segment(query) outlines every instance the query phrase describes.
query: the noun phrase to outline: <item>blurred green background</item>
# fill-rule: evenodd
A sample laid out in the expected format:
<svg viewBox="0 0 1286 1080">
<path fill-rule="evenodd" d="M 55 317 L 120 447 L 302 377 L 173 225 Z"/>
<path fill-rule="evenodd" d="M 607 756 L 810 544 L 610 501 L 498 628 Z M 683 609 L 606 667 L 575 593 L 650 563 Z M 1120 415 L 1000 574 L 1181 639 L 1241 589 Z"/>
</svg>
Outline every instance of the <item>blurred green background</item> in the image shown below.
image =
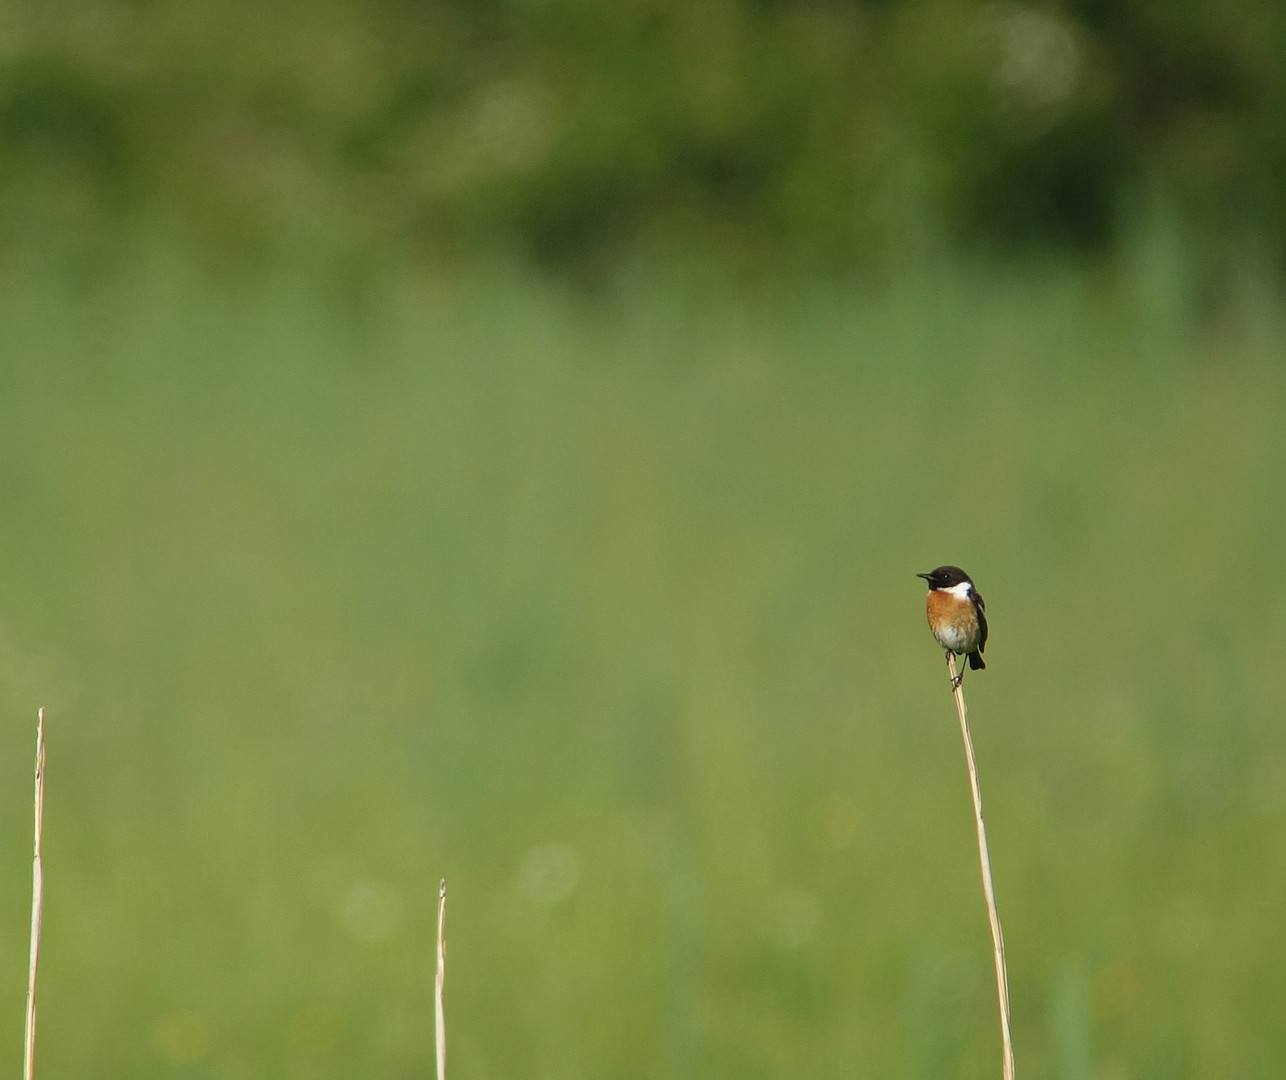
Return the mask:
<svg viewBox="0 0 1286 1080">
<path fill-rule="evenodd" d="M 447 1010 L 451 1075 L 468 1078 L 986 1077 L 999 1072 L 994 989 L 964 763 L 940 654 L 924 627 L 922 569 L 956 561 L 979 581 L 993 623 L 987 670 L 967 681 L 1008 948 L 1019 1075 L 1072 1080 L 1278 1077 L 1286 1071 L 1286 693 L 1278 664 L 1286 634 L 1286 308 L 1286 20 L 1270 2 L 1007 4 L 756 0 L 290 3 L 59 1 L 10 5 L 0 19 L 0 836 L 0 1060 L 19 1062 L 28 934 L 31 757 L 36 706 L 48 707 L 47 884 L 38 1072 L 43 1078 L 432 1076 L 432 946 L 438 876 L 449 879 Z"/>
</svg>

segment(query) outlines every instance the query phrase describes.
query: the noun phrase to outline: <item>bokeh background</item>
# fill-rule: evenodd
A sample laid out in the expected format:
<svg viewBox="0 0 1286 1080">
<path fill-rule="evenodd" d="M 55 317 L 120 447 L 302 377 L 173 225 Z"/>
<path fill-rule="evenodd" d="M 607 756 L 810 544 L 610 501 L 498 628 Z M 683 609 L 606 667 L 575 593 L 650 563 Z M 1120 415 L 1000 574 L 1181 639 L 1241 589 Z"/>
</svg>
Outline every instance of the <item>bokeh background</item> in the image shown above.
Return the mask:
<svg viewBox="0 0 1286 1080">
<path fill-rule="evenodd" d="M 956 0 L 461 0 L 252 4 L 231 0 L 22 0 L 0 15 L 0 1016 L 0 1059 L 19 1063 L 27 950 L 31 760 L 36 706 L 48 707 L 47 890 L 38 1070 L 41 1077 L 416 1078 L 432 1076 L 432 948 L 438 876 L 449 879 L 448 1066 L 456 1079 L 995 1077 L 999 1055 L 990 954 L 959 733 L 915 572 L 957 561 L 979 580 L 993 624 L 988 670 L 967 680 L 1007 939 L 1020 1076 L 1070 1080 L 1235 1080 L 1286 1075 L 1286 585 L 1286 308 L 1286 19 L 1269 0 L 979 3 Z"/>
</svg>

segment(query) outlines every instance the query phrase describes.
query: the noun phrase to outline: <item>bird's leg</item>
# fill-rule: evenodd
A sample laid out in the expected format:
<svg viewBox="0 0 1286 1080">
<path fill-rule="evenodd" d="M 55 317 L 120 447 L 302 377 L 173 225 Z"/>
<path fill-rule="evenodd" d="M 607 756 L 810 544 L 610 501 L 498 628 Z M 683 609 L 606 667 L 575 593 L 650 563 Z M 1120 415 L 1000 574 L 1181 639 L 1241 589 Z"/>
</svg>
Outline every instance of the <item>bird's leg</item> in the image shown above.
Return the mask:
<svg viewBox="0 0 1286 1080">
<path fill-rule="evenodd" d="M 962 655 L 961 660 L 961 666 L 958 673 L 951 679 L 951 688 L 953 692 L 961 687 L 967 666 L 967 660 Z M 948 662 L 950 662 L 951 652 L 947 652 Z"/>
</svg>

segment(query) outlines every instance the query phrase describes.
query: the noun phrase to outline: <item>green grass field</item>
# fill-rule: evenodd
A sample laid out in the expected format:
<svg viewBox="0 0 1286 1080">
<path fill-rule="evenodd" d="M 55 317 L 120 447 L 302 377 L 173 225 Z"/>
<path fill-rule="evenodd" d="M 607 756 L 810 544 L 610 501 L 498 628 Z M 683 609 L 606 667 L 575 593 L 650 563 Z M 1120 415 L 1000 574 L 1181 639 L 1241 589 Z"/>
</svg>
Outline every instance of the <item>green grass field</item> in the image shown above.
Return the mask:
<svg viewBox="0 0 1286 1080">
<path fill-rule="evenodd" d="M 1276 294 L 1246 285 L 1214 317 L 1198 319 L 1182 260 L 1160 248 L 1117 270 L 951 268 L 881 289 L 732 284 L 696 270 L 622 272 L 597 295 L 496 271 L 441 277 L 287 264 L 227 280 L 155 251 L 98 283 L 70 283 L 48 266 L 10 266 L 0 307 L 0 767 L 1 1060 L 19 1063 L 29 895 L 30 768 L 36 706 L 48 707 L 47 884 L 38 1074 L 43 1078 L 407 1078 L 432 1076 L 432 947 L 438 876 L 449 880 L 447 1022 L 454 1080 L 996 1077 L 1000 1070 L 995 998 L 963 757 L 941 656 L 924 627 L 922 569 L 957 561 L 978 579 L 993 623 L 987 670 L 967 682 L 1009 958 L 1019 1076 L 1076 1080 L 1275 1077 L 1286 1069 L 1286 730 L 1282 643 L 1286 642 L 1286 326 Z"/>
</svg>

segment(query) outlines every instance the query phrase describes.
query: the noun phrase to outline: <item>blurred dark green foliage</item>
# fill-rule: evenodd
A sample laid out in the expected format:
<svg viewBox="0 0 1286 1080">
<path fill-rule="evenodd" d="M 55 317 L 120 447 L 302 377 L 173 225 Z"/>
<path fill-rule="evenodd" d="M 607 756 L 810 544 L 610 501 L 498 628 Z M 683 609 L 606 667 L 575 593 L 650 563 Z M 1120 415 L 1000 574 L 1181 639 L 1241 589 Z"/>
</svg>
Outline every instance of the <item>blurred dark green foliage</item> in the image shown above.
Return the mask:
<svg viewBox="0 0 1286 1080">
<path fill-rule="evenodd" d="M 202 0 L 135 3 L 83 1 L 18 5 L 8 13 L 0 79 L 0 226 L 8 235 L 45 215 L 81 215 L 88 224 L 145 210 L 172 217 L 214 242 L 250 249 L 296 226 L 321 227 L 359 243 L 446 254 L 487 247 L 521 251 L 552 265 L 575 265 L 641 247 L 697 244 L 787 265 L 878 268 L 916 255 L 927 239 L 946 246 L 1112 248 L 1140 203 L 1163 202 L 1193 231 L 1210 274 L 1248 242 L 1271 262 L 1282 255 L 1286 225 L 1286 17 L 1271 0 L 1032 4 L 950 0 L 793 3 L 782 0 L 543 0 L 257 4 Z"/>
</svg>

